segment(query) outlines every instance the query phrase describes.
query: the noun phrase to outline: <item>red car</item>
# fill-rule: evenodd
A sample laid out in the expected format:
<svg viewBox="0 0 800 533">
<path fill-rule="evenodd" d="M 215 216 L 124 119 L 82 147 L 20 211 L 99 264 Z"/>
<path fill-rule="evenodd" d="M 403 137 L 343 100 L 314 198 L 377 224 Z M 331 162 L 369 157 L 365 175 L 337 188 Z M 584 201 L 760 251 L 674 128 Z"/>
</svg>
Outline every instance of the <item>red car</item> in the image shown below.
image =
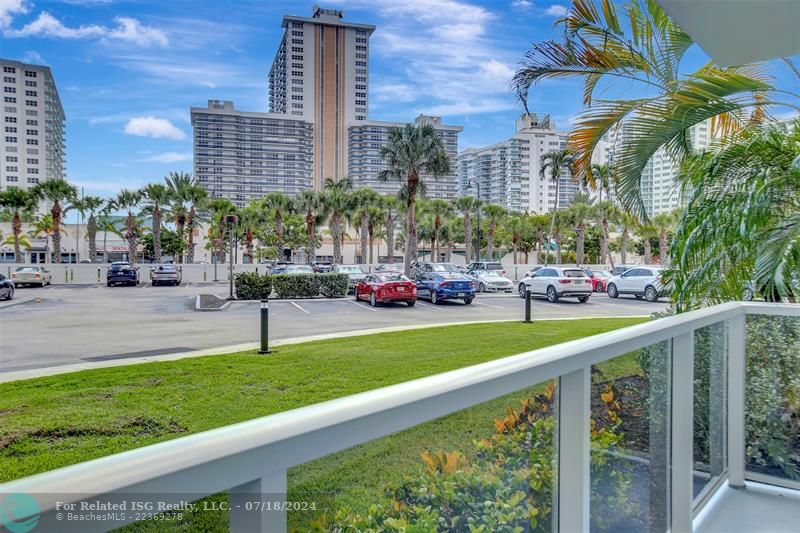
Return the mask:
<svg viewBox="0 0 800 533">
<path fill-rule="evenodd" d="M 417 291 L 415 283 L 400 272 L 388 271 L 369 274 L 355 286 L 355 294 L 356 300 L 367 300 L 373 307 L 381 303 L 404 302 L 410 307 L 414 306 L 417 299 Z"/>
<path fill-rule="evenodd" d="M 592 271 L 587 269 L 585 271 L 588 277 L 591 279 L 592 289 L 595 292 L 606 292 L 608 280 L 612 277 L 611 273 L 607 271 Z"/>
</svg>

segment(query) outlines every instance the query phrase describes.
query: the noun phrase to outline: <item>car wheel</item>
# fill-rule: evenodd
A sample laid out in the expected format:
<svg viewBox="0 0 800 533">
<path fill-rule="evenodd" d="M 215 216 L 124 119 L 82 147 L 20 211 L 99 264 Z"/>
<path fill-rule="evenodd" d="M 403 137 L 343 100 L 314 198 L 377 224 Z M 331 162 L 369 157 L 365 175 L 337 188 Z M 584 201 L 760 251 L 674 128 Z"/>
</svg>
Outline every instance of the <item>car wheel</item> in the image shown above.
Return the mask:
<svg viewBox="0 0 800 533">
<path fill-rule="evenodd" d="M 408 307 L 414 307 L 416 303 L 416 300 L 412 300 L 407 302 Z"/>
<path fill-rule="evenodd" d="M 643 298 L 643 295 L 639 294 L 636 294 L 634 295 L 637 300 Z"/>
<path fill-rule="evenodd" d="M 549 286 L 547 289 L 547 300 L 552 303 L 554 303 L 558 302 L 559 298 L 558 294 L 553 286 Z"/>
<path fill-rule="evenodd" d="M 12 288 L 10 288 L 7 296 L 7 300 L 12 300 L 14 295 L 14 289 Z"/>
<path fill-rule="evenodd" d="M 465 298 L 464 300 L 464 304 L 466 305 L 470 305 L 472 303 L 473 299 L 474 298 Z"/>
<path fill-rule="evenodd" d="M 107 281 L 107 287 L 111 287 L 112 285 L 113 284 L 109 281 Z"/>
<path fill-rule="evenodd" d="M 43 289 L 46 285 L 46 283 L 43 279 L 41 282 L 41 286 Z"/>
<path fill-rule="evenodd" d="M 519 297 L 523 299 L 526 297 L 526 293 L 527 289 L 526 285 L 524 283 L 520 283 L 518 287 L 518 289 Z"/>
<path fill-rule="evenodd" d="M 434 290 L 432 290 L 430 294 L 430 299 L 431 303 L 435 305 L 438 304 L 438 296 L 436 291 Z"/>
<path fill-rule="evenodd" d="M 619 296 L 618 291 L 616 285 L 612 283 L 607 286 L 607 293 L 610 298 L 616 298 Z"/>
<path fill-rule="evenodd" d="M 754 295 L 753 290 L 748 287 L 747 286 L 744 290 L 743 295 L 743 300 L 746 301 L 751 301 L 754 299 Z"/>
<path fill-rule="evenodd" d="M 482 283 L 480 283 L 478 289 L 478 291 L 482 293 L 486 292 L 486 288 L 484 284 Z"/>
<path fill-rule="evenodd" d="M 645 299 L 649 302 L 656 302 L 658 299 L 658 294 L 656 290 L 653 286 L 648 286 L 645 290 Z"/>
<path fill-rule="evenodd" d="M 369 302 L 371 307 L 375 307 L 377 306 L 377 302 L 376 297 L 374 292 L 373 291 L 370 295 Z"/>
<path fill-rule="evenodd" d="M 580 303 L 584 303 L 588 302 L 589 298 L 588 294 L 587 296 L 580 296 L 579 295 L 578 300 Z"/>
</svg>

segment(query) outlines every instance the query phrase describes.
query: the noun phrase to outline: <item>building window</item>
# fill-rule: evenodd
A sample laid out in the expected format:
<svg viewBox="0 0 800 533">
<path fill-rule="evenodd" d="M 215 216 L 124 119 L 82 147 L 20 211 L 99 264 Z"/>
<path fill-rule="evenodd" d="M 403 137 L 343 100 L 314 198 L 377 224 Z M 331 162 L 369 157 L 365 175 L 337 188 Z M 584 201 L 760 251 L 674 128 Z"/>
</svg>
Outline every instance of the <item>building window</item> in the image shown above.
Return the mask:
<svg viewBox="0 0 800 533">
<path fill-rule="evenodd" d="M 303 36 L 303 32 L 301 31 L 292 31 L 292 36 L 304 37 Z"/>
<path fill-rule="evenodd" d="M 5 128 L 5 132 L 8 133 L 17 133 L 17 127 L 7 126 Z"/>
<path fill-rule="evenodd" d="M 292 47 L 292 52 L 301 53 L 304 51 L 302 47 Z"/>
<path fill-rule="evenodd" d="M 301 71 L 292 71 L 292 76 L 303 76 L 303 72 Z"/>
<path fill-rule="evenodd" d="M 367 54 L 361 53 L 356 53 L 356 58 L 361 59 L 365 59 L 367 58 Z"/>
<path fill-rule="evenodd" d="M 5 120 L 6 123 L 16 123 L 17 121 L 16 117 L 6 116 L 4 120 Z"/>
<path fill-rule="evenodd" d="M 361 66 L 366 67 L 367 65 L 367 63 L 363 61 L 356 61 L 356 66 Z"/>
<path fill-rule="evenodd" d="M 367 73 L 366 69 L 357 68 L 356 70 L 357 74 L 365 74 Z"/>
<path fill-rule="evenodd" d="M 301 55 L 292 55 L 292 60 L 299 61 L 303 61 L 303 56 Z"/>
<path fill-rule="evenodd" d="M 7 86 L 5 87 L 4 88 L 4 92 L 7 93 L 16 93 L 16 88 L 14 87 Z"/>
<path fill-rule="evenodd" d="M 38 145 L 38 140 L 36 139 L 27 139 L 26 142 L 29 145 Z"/>
<path fill-rule="evenodd" d="M 39 183 L 39 179 L 36 177 L 28 177 L 27 179 L 27 183 L 32 184 L 34 184 Z"/>
<path fill-rule="evenodd" d="M 25 92 L 26 96 L 33 97 L 37 97 L 37 91 L 30 90 L 26 90 Z"/>
<path fill-rule="evenodd" d="M 34 71 L 25 71 L 25 76 L 28 77 L 37 77 L 37 73 Z"/>
<path fill-rule="evenodd" d="M 27 80 L 25 82 L 25 86 L 30 87 L 37 87 L 37 81 Z"/>
<path fill-rule="evenodd" d="M 301 22 L 294 22 L 293 20 L 292 25 L 292 27 L 295 28 L 301 28 L 303 27 L 303 23 Z"/>
<path fill-rule="evenodd" d="M 356 77 L 356 82 L 366 83 L 365 82 L 367 81 L 365 77 Z M 363 87 L 366 89 L 366 86 Z"/>
<path fill-rule="evenodd" d="M 30 136 L 34 136 L 39 134 L 38 133 L 37 130 L 32 130 L 28 129 L 27 131 L 26 129 L 26 134 Z"/>
<path fill-rule="evenodd" d="M 26 100 L 26 105 L 31 107 L 35 107 L 38 105 L 37 101 L 33 100 Z"/>
<path fill-rule="evenodd" d="M 5 66 L 3 68 L 3 72 L 6 73 L 15 73 L 16 71 L 17 70 L 13 67 Z"/>
<path fill-rule="evenodd" d="M 3 81 L 6 83 L 16 83 L 16 78 L 11 76 L 4 76 Z"/>
<path fill-rule="evenodd" d="M 17 137 L 10 136 L 6 136 L 4 140 L 8 143 L 16 143 L 17 141 Z"/>
<path fill-rule="evenodd" d="M 357 37 L 356 39 L 356 43 L 366 44 L 367 43 L 367 39 L 362 37 Z"/>
<path fill-rule="evenodd" d="M 301 39 L 292 39 L 292 44 L 301 45 L 303 44 L 303 40 Z"/>
<path fill-rule="evenodd" d="M 292 103 L 292 107 L 296 109 L 301 109 L 303 108 L 303 104 L 301 103 Z"/>
</svg>

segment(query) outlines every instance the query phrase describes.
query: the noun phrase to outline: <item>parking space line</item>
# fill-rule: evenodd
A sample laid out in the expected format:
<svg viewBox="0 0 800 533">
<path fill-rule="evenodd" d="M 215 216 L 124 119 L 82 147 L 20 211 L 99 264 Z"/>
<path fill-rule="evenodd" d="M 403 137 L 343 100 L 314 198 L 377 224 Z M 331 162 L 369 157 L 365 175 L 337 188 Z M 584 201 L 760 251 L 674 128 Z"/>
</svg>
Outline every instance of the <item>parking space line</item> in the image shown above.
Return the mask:
<svg viewBox="0 0 800 533">
<path fill-rule="evenodd" d="M 443 309 L 440 307 L 430 304 L 424 303 L 418 300 L 417 301 L 417 305 L 421 305 L 421 306 L 430 308 L 434 309 L 438 311 L 442 311 Z"/>
<path fill-rule="evenodd" d="M 475 305 L 476 305 L 494 308 L 504 310 L 505 308 L 501 306 L 494 305 L 482 303 L 476 301 L 472 303 Z"/>
<path fill-rule="evenodd" d="M 377 310 L 371 307 L 367 306 L 361 304 L 355 300 L 346 300 L 348 301 L 359 307 L 359 308 L 366 309 L 373 312 L 377 312 Z"/>
<path fill-rule="evenodd" d="M 298 309 L 305 313 L 306 314 L 310 314 L 308 310 L 305 309 L 298 304 L 293 301 L 289 302 Z"/>
</svg>

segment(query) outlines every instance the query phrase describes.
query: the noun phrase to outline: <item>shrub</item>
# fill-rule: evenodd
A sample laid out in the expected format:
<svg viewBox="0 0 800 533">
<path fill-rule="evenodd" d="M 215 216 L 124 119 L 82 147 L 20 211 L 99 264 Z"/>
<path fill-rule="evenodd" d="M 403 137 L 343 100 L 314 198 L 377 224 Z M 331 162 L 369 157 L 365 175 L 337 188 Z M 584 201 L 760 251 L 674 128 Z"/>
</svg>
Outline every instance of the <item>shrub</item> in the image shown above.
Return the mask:
<svg viewBox="0 0 800 533">
<path fill-rule="evenodd" d="M 320 284 L 317 274 L 280 274 L 271 276 L 274 290 L 279 298 L 283 299 L 288 298 L 312 298 L 320 295 Z"/>
<path fill-rule="evenodd" d="M 316 274 L 319 284 L 319 290 L 321 294 L 329 298 L 338 297 L 343 297 L 348 294 L 349 284 L 349 277 L 347 274 L 333 273 Z"/>
<path fill-rule="evenodd" d="M 256 272 L 235 273 L 234 279 L 236 294 L 237 298 L 245 300 L 264 299 L 268 298 L 272 290 L 272 282 L 270 276 L 260 274 Z"/>
</svg>

